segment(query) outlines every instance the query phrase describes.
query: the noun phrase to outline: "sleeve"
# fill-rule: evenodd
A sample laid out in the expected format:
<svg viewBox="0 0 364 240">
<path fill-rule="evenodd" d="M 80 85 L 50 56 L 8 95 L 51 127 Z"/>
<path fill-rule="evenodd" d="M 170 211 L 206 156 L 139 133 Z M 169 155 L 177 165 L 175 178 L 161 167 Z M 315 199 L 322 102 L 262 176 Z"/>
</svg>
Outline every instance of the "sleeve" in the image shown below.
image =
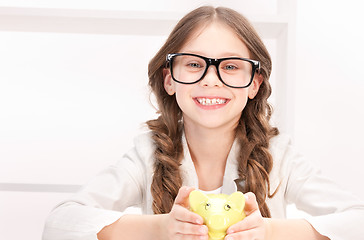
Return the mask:
<svg viewBox="0 0 364 240">
<path fill-rule="evenodd" d="M 126 155 L 116 164 L 103 171 L 95 177 L 70 199 L 64 202 L 54 209 L 48 217 L 45 224 L 43 235 L 43 240 L 62 240 L 66 239 L 79 240 L 96 240 L 98 232 L 104 227 L 114 222 L 120 218 L 127 207 L 139 205 L 143 202 L 143 191 L 145 183 L 145 171 L 136 151 L 134 149 Z"/>
<path fill-rule="evenodd" d="M 289 159 L 287 170 L 288 174 L 285 196 L 287 203 L 291 203 L 295 204 L 297 208 L 306 212 L 311 215 L 307 220 L 319 233 L 328 237 L 332 240 L 345 240 L 343 239 L 358 240 L 363 239 L 364 233 L 364 228 L 358 226 L 364 221 L 364 202 L 354 195 L 345 190 L 331 180 L 323 176 L 320 171 L 309 162 L 304 159 L 289 148 L 285 157 Z"/>
</svg>

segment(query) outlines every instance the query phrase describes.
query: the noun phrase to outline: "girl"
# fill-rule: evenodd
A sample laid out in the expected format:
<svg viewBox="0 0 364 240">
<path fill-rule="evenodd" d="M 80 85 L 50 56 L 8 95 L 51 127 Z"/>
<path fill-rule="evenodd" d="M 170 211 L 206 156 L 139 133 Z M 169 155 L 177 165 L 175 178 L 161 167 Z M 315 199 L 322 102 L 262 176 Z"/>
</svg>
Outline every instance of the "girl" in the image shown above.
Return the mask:
<svg viewBox="0 0 364 240">
<path fill-rule="evenodd" d="M 146 123 L 151 131 L 135 139 L 135 146 L 120 162 L 101 173 L 71 199 L 58 206 L 47 219 L 43 239 L 192 239 L 208 239 L 207 230 L 200 216 L 189 211 L 187 200 L 190 192 L 195 188 L 208 192 L 229 194 L 237 190 L 246 192 L 246 218 L 228 229 L 226 239 L 352 239 L 362 239 L 364 230 L 355 228 L 350 222 L 362 222 L 364 218 L 364 204 L 323 177 L 294 151 L 285 136 L 279 135 L 278 130 L 269 124 L 271 109 L 267 101 L 272 89 L 268 81 L 271 70 L 271 59 L 259 36 L 245 18 L 235 11 L 225 8 L 201 7 L 188 14 L 178 23 L 163 46 L 149 64 L 149 84 L 158 101 L 160 117 Z M 306 219 L 284 220 L 286 206 L 292 203 L 316 217 Z M 128 215 L 123 213 L 126 207 L 140 205 L 144 215 Z"/>
</svg>

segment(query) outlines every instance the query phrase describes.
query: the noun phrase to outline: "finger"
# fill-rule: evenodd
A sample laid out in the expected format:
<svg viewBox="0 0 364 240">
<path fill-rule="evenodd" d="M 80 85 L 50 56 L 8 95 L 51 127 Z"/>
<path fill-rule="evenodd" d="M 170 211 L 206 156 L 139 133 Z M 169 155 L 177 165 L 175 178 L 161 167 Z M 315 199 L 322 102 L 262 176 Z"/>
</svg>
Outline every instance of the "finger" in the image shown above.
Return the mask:
<svg viewBox="0 0 364 240">
<path fill-rule="evenodd" d="M 257 202 L 255 194 L 251 192 L 247 192 L 249 193 L 244 194 L 245 200 L 245 205 L 244 210 L 246 215 L 248 216 L 254 212 L 255 211 L 259 210 L 259 206 Z"/>
<path fill-rule="evenodd" d="M 225 240 L 245 239 L 264 239 L 264 234 L 258 229 L 250 229 L 250 230 L 238 232 L 226 235 Z"/>
<path fill-rule="evenodd" d="M 190 192 L 194 190 L 194 188 L 185 186 L 182 186 L 179 190 L 179 191 L 176 197 L 174 204 L 177 204 L 186 207 L 188 207 L 188 200 L 187 202 Z"/>
<path fill-rule="evenodd" d="M 179 234 L 189 235 L 202 236 L 207 236 L 208 234 L 208 229 L 206 225 L 199 225 L 183 222 L 179 222 L 175 227 L 175 232 Z"/>
<path fill-rule="evenodd" d="M 228 228 L 227 233 L 228 234 L 234 233 L 237 232 L 245 231 L 253 229 L 258 228 L 263 225 L 264 225 L 264 220 L 261 216 L 260 212 L 259 211 L 255 211 L 250 215 L 248 216 L 244 219 L 235 224 L 234 224 Z"/>
<path fill-rule="evenodd" d="M 189 235 L 181 234 L 177 234 L 175 238 L 173 239 L 176 240 L 207 240 L 209 239 L 208 235 Z"/>
<path fill-rule="evenodd" d="M 175 219 L 181 222 L 187 222 L 200 225 L 203 224 L 203 218 L 199 215 L 195 213 L 190 211 L 184 207 L 179 205 L 174 205 L 171 212 L 174 216 Z"/>
</svg>

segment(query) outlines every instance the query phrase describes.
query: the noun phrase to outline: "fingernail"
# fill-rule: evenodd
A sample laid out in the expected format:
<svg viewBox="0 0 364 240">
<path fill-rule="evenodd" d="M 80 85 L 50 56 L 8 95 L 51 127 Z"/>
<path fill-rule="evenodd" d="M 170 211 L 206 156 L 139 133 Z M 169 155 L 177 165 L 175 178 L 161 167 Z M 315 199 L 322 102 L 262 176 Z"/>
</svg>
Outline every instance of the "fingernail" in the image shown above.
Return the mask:
<svg viewBox="0 0 364 240">
<path fill-rule="evenodd" d="M 247 194 L 244 194 L 244 195 L 246 202 L 249 198 Z"/>
<path fill-rule="evenodd" d="M 204 222 L 200 219 L 196 219 L 195 223 L 196 222 L 198 224 L 202 224 Z"/>
</svg>

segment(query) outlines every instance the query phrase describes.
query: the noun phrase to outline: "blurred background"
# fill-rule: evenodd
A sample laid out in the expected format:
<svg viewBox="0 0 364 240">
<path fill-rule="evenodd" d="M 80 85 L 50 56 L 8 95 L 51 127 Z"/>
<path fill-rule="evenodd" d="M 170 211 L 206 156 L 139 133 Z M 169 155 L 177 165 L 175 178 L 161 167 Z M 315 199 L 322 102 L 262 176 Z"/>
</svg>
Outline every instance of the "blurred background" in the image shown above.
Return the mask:
<svg viewBox="0 0 364 240">
<path fill-rule="evenodd" d="M 184 14 L 201 5 L 225 6 L 233 8 L 248 17 L 257 29 L 272 55 L 273 69 L 271 80 L 273 91 L 270 101 L 275 107 L 273 121 L 281 131 L 290 135 L 297 149 L 340 185 L 364 199 L 364 159 L 361 152 L 364 132 L 364 111 L 363 104 L 364 78 L 362 74 L 364 33 L 362 29 L 363 18 L 361 1 L 311 0 L 225 0 L 217 1 L 189 0 L 181 1 L 159 0 L 150 1 L 84 0 L 0 0 L 0 234 L 2 239 L 40 239 L 45 218 L 56 204 L 74 192 L 100 170 L 119 159 L 133 144 L 133 137 L 145 129 L 143 122 L 156 116 L 147 85 L 147 64 L 163 43 L 175 24 Z M 302 214 L 292 206 L 289 212 L 289 217 L 296 217 Z"/>
</svg>

